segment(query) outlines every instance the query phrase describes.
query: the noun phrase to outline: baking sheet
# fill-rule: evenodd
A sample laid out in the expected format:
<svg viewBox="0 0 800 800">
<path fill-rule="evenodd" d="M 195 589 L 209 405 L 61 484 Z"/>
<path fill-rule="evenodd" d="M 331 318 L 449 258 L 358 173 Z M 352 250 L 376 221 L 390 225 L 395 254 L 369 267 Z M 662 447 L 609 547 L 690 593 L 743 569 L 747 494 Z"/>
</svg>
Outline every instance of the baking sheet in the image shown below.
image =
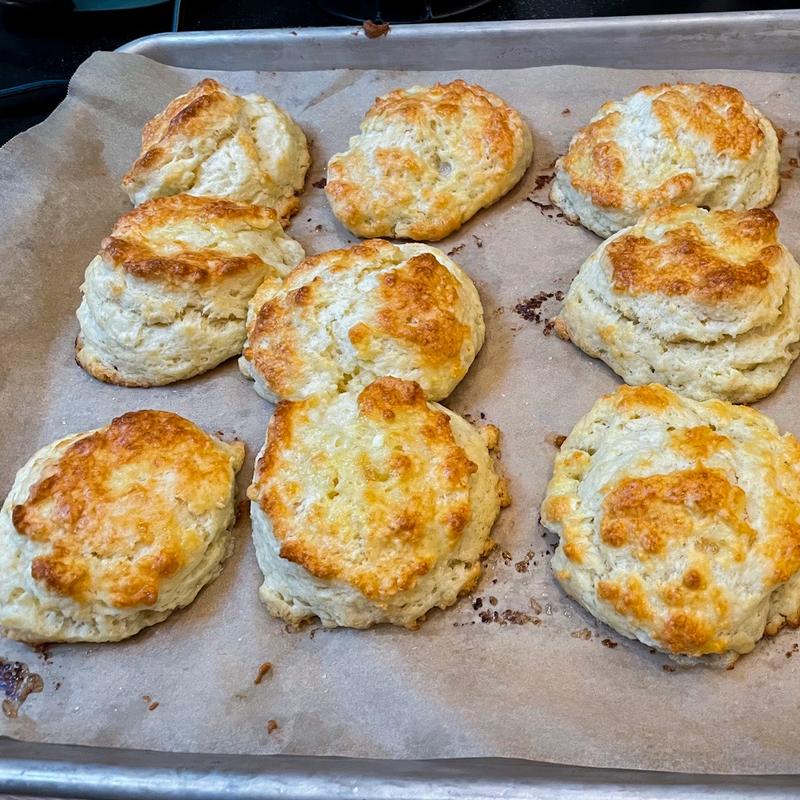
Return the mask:
<svg viewBox="0 0 800 800">
<path fill-rule="evenodd" d="M 536 523 L 554 452 L 552 436 L 566 433 L 599 395 L 619 383 L 611 371 L 545 331 L 544 321 L 558 310 L 555 297 L 543 302 L 539 323 L 516 314 L 515 305 L 541 293 L 564 292 L 580 264 L 600 240 L 565 221 L 548 204 L 546 178 L 575 128 L 586 121 L 601 102 L 647 83 L 679 78 L 717 80 L 738 86 L 785 132 L 782 191 L 776 204 L 786 245 L 800 253 L 799 193 L 789 160 L 797 157 L 800 87 L 796 75 L 714 71 L 698 73 L 623 71 L 570 67 L 546 68 L 458 73 L 499 93 L 523 112 L 534 130 L 535 162 L 520 186 L 439 246 L 453 254 L 478 285 L 486 312 L 487 341 L 471 372 L 447 403 L 456 411 L 493 422 L 503 430 L 502 462 L 514 500 L 494 531 L 499 544 L 476 591 L 447 612 L 434 612 L 417 633 L 385 627 L 365 632 L 308 628 L 294 634 L 266 615 L 257 598 L 259 579 L 246 516 L 236 529 L 237 549 L 220 577 L 187 609 L 122 644 L 56 647 L 38 655 L 23 645 L 0 640 L 0 657 L 26 662 L 44 678 L 44 692 L 29 697 L 16 720 L 0 719 L 0 733 L 31 740 L 198 752 L 275 753 L 410 758 L 505 756 L 585 765 L 705 772 L 797 773 L 799 723 L 795 687 L 800 677 L 800 656 L 786 657 L 800 637 L 790 631 L 762 644 L 731 671 L 675 668 L 665 659 L 599 625 L 560 592 L 547 567 L 553 542 Z M 370 72 L 216 73 L 167 68 L 139 56 L 98 53 L 78 69 L 67 100 L 50 119 L 0 150 L 0 409 L 4 421 L 0 447 L 0 486 L 5 493 L 16 471 L 35 449 L 69 432 L 92 428 L 131 408 L 165 408 L 247 442 L 249 458 L 239 480 L 242 497 L 271 410 L 230 362 L 202 377 L 161 389 L 139 390 L 106 386 L 88 377 L 71 360 L 82 273 L 117 216 L 130 207 L 117 182 L 136 154 L 143 122 L 206 73 L 239 92 L 259 91 L 277 100 L 301 123 L 313 142 L 313 167 L 291 232 L 311 254 L 353 241 L 331 215 L 317 182 L 331 153 L 343 148 L 374 96 L 397 86 L 455 78 L 455 73 Z M 800 434 L 794 411 L 800 379 L 797 366 L 773 396 L 758 405 L 783 427 Z M 265 660 L 274 668 L 259 686 L 253 680 Z"/>
</svg>

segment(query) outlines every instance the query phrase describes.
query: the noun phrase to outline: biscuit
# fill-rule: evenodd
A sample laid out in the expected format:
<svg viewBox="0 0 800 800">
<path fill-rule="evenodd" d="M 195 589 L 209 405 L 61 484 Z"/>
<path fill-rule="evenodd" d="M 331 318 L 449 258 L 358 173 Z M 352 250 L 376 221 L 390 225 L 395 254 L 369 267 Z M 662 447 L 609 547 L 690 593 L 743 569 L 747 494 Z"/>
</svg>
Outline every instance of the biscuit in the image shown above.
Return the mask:
<svg viewBox="0 0 800 800">
<path fill-rule="evenodd" d="M 480 557 L 494 546 L 489 534 L 502 504 L 506 504 L 505 485 L 494 471 L 488 448 L 497 441 L 497 430 L 489 425 L 482 432 L 443 407 L 427 403 L 418 384 L 382 377 L 361 391 L 280 403 L 272 419 L 249 493 L 256 556 L 265 579 L 259 593 L 271 614 L 295 625 L 316 616 L 325 627 L 342 626 L 364 628 L 383 622 L 414 628 L 431 607 L 445 608 L 474 586 L 482 572 Z"/>
<path fill-rule="evenodd" d="M 165 619 L 173 610 L 190 604 L 202 587 L 217 577 L 233 543 L 228 532 L 234 523 L 235 477 L 242 465 L 245 450 L 241 443 L 228 444 L 208 435 L 188 420 L 164 411 L 137 411 L 122 415 L 103 428 L 66 437 L 38 451 L 19 472 L 0 512 L 0 626 L 7 637 L 28 642 L 96 642 L 121 640 Z"/>
<path fill-rule="evenodd" d="M 195 195 L 226 198 L 273 208 L 284 222 L 299 209 L 297 194 L 302 191 L 310 159 L 306 138 L 302 130 L 286 112 L 270 100 L 258 95 L 237 96 L 214 80 L 206 78 L 188 92 L 171 101 L 166 108 L 147 123 L 143 129 L 140 155 L 122 181 L 122 187 L 135 206 L 152 198 L 184 193 Z"/>
<path fill-rule="evenodd" d="M 659 384 L 622 388 L 600 399 L 576 426 L 559 450 L 541 512 L 542 524 L 561 538 L 551 565 L 564 590 L 604 623 L 621 633 L 679 659 L 725 666 L 752 649 L 764 634 L 772 635 L 786 623 L 800 623 L 800 443 L 790 434 L 781 435 L 773 421 L 755 410 L 717 400 L 701 402 L 683 398 Z"/>
<path fill-rule="evenodd" d="M 328 163 L 326 192 L 335 216 L 351 231 L 361 237 L 393 237 L 435 241 L 448 236 L 481 209 L 495 203 L 520 180 L 531 161 L 534 147 L 530 130 L 518 112 L 493 93 L 459 79 L 449 84 L 396 90 L 378 98 L 361 123 L 360 134 L 350 139 L 348 151 L 334 155 Z"/>
<path fill-rule="evenodd" d="M 556 322 L 556 331 L 592 356 L 600 358 L 629 384 L 663 383 L 683 395 L 700 400 L 719 398 L 744 404 L 758 400 L 774 390 L 800 352 L 800 267 L 778 238 L 778 220 L 770 210 L 709 212 L 692 206 L 662 208 L 646 215 L 635 225 L 610 237 L 589 257 L 574 280 Z"/>
<path fill-rule="evenodd" d="M 121 217 L 86 272 L 82 301 L 77 313 L 81 329 L 76 344 L 76 360 L 90 374 L 103 381 L 128 386 L 157 386 L 184 379 L 208 370 L 240 352 L 246 335 L 247 302 L 264 281 L 279 282 L 305 255 L 300 245 L 285 235 L 273 209 L 218 199 L 178 195 L 149 201 Z"/>
<path fill-rule="evenodd" d="M 382 240 L 368 240 L 355 247 L 331 251 L 307 259 L 281 284 L 267 283 L 251 301 L 247 340 L 239 365 L 245 375 L 255 380 L 256 391 L 270 401 L 301 399 L 315 393 L 357 389 L 386 374 L 419 383 L 428 399 L 437 400 L 449 395 L 466 373 L 484 340 L 483 309 L 475 286 L 457 264 L 436 248 L 417 243 L 396 245 Z"/>
<path fill-rule="evenodd" d="M 734 88 L 718 85 L 677 83 L 643 87 L 621 100 L 605 103 L 587 126 L 574 135 L 566 155 L 558 159 L 549 197 L 562 209 L 566 217 L 604 237 L 633 224 L 646 212 L 667 205 L 691 204 L 717 210 L 742 210 L 765 207 L 772 203 L 779 188 L 779 141 L 773 125 Z"/>
</svg>

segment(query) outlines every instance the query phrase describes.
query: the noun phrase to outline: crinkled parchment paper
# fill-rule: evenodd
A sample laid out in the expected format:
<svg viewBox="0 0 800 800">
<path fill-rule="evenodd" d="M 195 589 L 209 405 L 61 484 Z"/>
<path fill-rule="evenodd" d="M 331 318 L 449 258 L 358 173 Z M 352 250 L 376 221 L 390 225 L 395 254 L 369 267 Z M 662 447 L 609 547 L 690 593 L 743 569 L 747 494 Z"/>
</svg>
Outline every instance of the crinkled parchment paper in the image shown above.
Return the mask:
<svg viewBox="0 0 800 800">
<path fill-rule="evenodd" d="M 561 593 L 548 569 L 553 545 L 536 521 L 554 455 L 553 436 L 565 433 L 617 379 L 608 369 L 545 331 L 545 322 L 559 307 L 555 296 L 528 304 L 528 320 L 514 310 L 519 302 L 565 290 L 583 260 L 600 242 L 591 233 L 567 224 L 548 203 L 546 179 L 573 132 L 605 101 L 648 83 L 687 77 L 735 84 L 785 132 L 782 191 L 776 204 L 786 245 L 800 255 L 800 193 L 792 173 L 800 126 L 800 84 L 796 76 L 739 72 L 642 72 L 549 66 L 530 70 L 459 73 L 497 92 L 523 112 L 534 132 L 536 161 L 518 188 L 443 243 L 473 278 L 482 296 L 487 324 L 487 343 L 448 406 L 476 420 L 485 418 L 503 429 L 502 461 L 515 500 L 495 529 L 499 544 L 475 593 L 444 613 L 436 611 L 418 632 L 393 629 L 288 632 L 265 612 L 257 598 L 259 579 L 246 514 L 236 529 L 237 548 L 220 578 L 188 608 L 123 644 L 53 647 L 48 656 L 0 639 L 0 657 L 26 662 L 44 678 L 44 692 L 29 697 L 16 720 L 0 719 L 0 732 L 23 739 L 185 751 L 315 754 L 407 758 L 506 756 L 589 765 L 717 772 L 797 772 L 800 752 L 800 654 L 787 658 L 798 635 L 789 631 L 763 643 L 731 671 L 674 668 L 663 658 L 597 624 Z M 231 361 L 202 377 L 165 388 L 145 390 L 107 386 L 88 377 L 72 360 L 82 273 L 117 216 L 130 207 L 118 181 L 137 153 L 142 123 L 206 73 L 168 68 L 136 55 L 97 53 L 77 71 L 67 100 L 45 123 L 18 137 L 0 150 L 0 411 L 0 493 L 5 494 L 18 467 L 39 447 L 70 432 L 92 428 L 131 408 L 169 409 L 246 442 L 250 457 L 239 479 L 242 496 L 272 408 L 259 398 Z M 313 143 L 313 167 L 291 233 L 313 254 L 354 240 L 334 221 L 318 182 L 332 153 L 343 149 L 373 97 L 394 87 L 454 78 L 454 73 L 329 71 L 297 73 L 210 73 L 238 92 L 259 91 L 277 100 L 302 124 Z M 758 405 L 786 429 L 799 433 L 800 365 L 796 365 L 776 394 Z M 261 684 L 254 684 L 260 663 L 275 665 Z M 268 719 L 279 725 L 267 734 Z"/>
</svg>

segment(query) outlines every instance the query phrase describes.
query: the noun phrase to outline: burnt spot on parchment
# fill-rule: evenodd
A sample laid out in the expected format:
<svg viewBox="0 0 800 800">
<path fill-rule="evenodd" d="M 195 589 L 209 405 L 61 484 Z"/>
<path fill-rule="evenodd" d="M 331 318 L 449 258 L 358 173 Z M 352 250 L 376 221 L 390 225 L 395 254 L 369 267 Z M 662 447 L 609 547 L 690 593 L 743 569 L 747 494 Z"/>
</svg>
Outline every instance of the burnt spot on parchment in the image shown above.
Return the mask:
<svg viewBox="0 0 800 800">
<path fill-rule="evenodd" d="M 0 688 L 4 695 L 2 710 L 6 717 L 13 719 L 17 717 L 19 709 L 30 694 L 42 692 L 44 684 L 40 675 L 31 671 L 24 662 L 10 661 L 0 658 Z"/>
</svg>

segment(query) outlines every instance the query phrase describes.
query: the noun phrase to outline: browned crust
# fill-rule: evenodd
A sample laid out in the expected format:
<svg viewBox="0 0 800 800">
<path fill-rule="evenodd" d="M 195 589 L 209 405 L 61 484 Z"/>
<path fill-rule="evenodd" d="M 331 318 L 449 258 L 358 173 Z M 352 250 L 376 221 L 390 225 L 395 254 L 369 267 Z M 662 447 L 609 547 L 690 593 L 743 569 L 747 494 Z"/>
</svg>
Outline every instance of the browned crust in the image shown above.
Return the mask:
<svg viewBox="0 0 800 800">
<path fill-rule="evenodd" d="M 638 92 L 654 96 L 653 111 L 661 123 L 664 136 L 676 142 L 680 129 L 688 129 L 707 140 L 715 152 L 739 159 L 746 159 L 762 145 L 765 138 L 757 117 L 747 113 L 746 100 L 738 89 L 721 85 L 677 83 L 641 87 Z M 633 190 L 627 187 L 624 178 L 627 160 L 635 156 L 623 152 L 614 140 L 621 116 L 619 111 L 610 111 L 587 125 L 576 134 L 562 162 L 573 186 L 590 197 L 593 204 L 602 208 L 649 207 L 664 205 L 676 200 L 693 186 L 694 178 L 690 172 L 678 173 L 652 189 Z"/>
<path fill-rule="evenodd" d="M 206 77 L 187 93 L 172 100 L 164 110 L 147 122 L 143 128 L 141 154 L 122 181 L 123 188 L 132 188 L 143 175 L 167 161 L 171 141 L 179 136 L 190 136 L 200 134 L 207 130 L 213 130 L 214 122 L 221 118 L 228 118 L 237 114 L 239 98 L 230 94 L 215 80 Z"/>
<path fill-rule="evenodd" d="M 413 348 L 429 366 L 436 367 L 451 363 L 455 371 L 461 371 L 460 355 L 465 342 L 470 338 L 469 327 L 459 322 L 454 312 L 459 302 L 459 282 L 430 252 L 411 257 L 403 266 L 382 275 L 379 295 L 382 302 L 377 312 L 377 329 L 385 335 L 402 341 Z M 350 338 L 355 348 L 359 350 L 358 335 L 351 329 Z"/>
<path fill-rule="evenodd" d="M 132 388 L 148 388 L 157 384 L 145 381 L 135 381 L 123 378 L 118 371 L 112 368 L 108 368 L 97 360 L 90 359 L 85 356 L 83 343 L 81 334 L 76 338 L 75 347 L 75 362 L 91 376 L 103 382 L 123 387 Z"/>
<path fill-rule="evenodd" d="M 157 601 L 161 584 L 176 574 L 203 547 L 199 534 L 184 527 L 177 505 L 207 504 L 215 493 L 226 500 L 230 487 L 232 457 L 193 423 L 169 412 L 146 410 L 124 414 L 102 429 L 86 435 L 66 447 L 53 463 L 47 465 L 38 481 L 31 488 L 26 501 L 12 507 L 12 521 L 17 532 L 49 550 L 31 560 L 31 577 L 55 593 L 79 602 L 90 602 L 100 594 L 119 610 L 152 605 Z M 158 487 L 167 474 L 172 476 L 171 488 L 180 499 Z"/>
<path fill-rule="evenodd" d="M 704 223 L 714 229 L 723 244 L 712 242 L 693 220 L 688 220 L 665 232 L 663 241 L 655 241 L 634 231 L 616 239 L 607 246 L 606 252 L 615 291 L 631 294 L 654 293 L 669 296 L 688 296 L 704 303 L 716 303 L 767 287 L 775 266 L 781 259 L 784 252 L 777 239 L 779 222 L 770 210 L 755 209 L 743 212 L 711 212 Z M 648 218 L 648 223 L 659 225 L 680 217 L 685 206 L 665 210 Z"/>
<path fill-rule="evenodd" d="M 454 439 L 448 416 L 429 407 L 418 384 L 387 377 L 373 382 L 358 395 L 358 425 L 364 428 L 356 441 L 349 440 L 344 450 L 330 453 L 322 446 L 308 454 L 304 448 L 315 437 L 306 430 L 308 410 L 325 400 L 319 398 L 279 404 L 268 431 L 267 444 L 249 497 L 260 505 L 270 521 L 282 558 L 295 562 L 317 578 L 344 581 L 375 602 L 386 602 L 397 594 L 412 588 L 420 577 L 432 569 L 442 550 L 454 547 L 471 517 L 470 478 L 477 468 Z M 306 494 L 302 485 L 309 475 L 296 466 L 305 459 L 312 460 L 316 480 L 353 462 L 339 480 L 348 482 L 347 509 L 333 501 L 320 501 L 299 512 L 300 501 Z M 398 443 L 385 460 L 374 460 L 367 445 L 378 434 Z M 341 483 L 330 488 L 334 494 L 344 490 Z M 367 520 L 353 528 L 355 518 Z M 359 509 L 351 521 L 352 508 Z"/>
<path fill-rule="evenodd" d="M 457 229 L 473 212 L 465 214 L 464 199 L 446 185 L 440 185 L 439 170 L 406 147 L 386 146 L 375 150 L 370 174 L 375 168 L 380 175 L 366 181 L 360 154 L 332 158 L 329 164 L 325 190 L 336 215 L 348 229 L 363 237 L 386 236 L 404 236 L 415 240 L 438 241 Z M 524 156 L 525 124 L 518 112 L 499 97 L 480 86 L 457 80 L 446 84 L 437 83 L 421 93 L 398 89 L 377 98 L 361 124 L 362 133 L 377 119 L 400 122 L 429 136 L 434 126 L 449 127 L 457 131 L 460 137 L 449 145 L 454 154 L 458 149 L 475 157 L 474 171 L 480 170 L 485 177 L 480 188 L 484 206 L 498 199 L 502 191 L 491 192 L 492 185 L 502 186 Z M 398 232 L 401 222 L 394 212 L 394 208 L 405 208 L 413 219 Z M 424 209 L 420 210 L 416 190 L 420 185 L 429 187 Z"/>
<path fill-rule="evenodd" d="M 222 234 L 227 226 L 245 226 L 258 230 L 267 229 L 278 222 L 275 210 L 229 200 L 191 196 L 183 194 L 147 201 L 118 219 L 110 236 L 103 240 L 99 254 L 108 262 L 117 266 L 127 273 L 143 280 L 171 282 L 200 283 L 226 279 L 246 272 L 264 269 L 264 262 L 256 255 L 237 256 L 227 255 L 214 248 L 185 250 L 164 255 L 155 240 L 160 230 L 179 223 L 190 223 L 218 228 Z"/>
<path fill-rule="evenodd" d="M 403 261 L 396 246 L 381 240 L 368 240 L 357 246 L 331 251 L 304 259 L 287 278 L 287 284 L 296 288 L 276 294 L 259 308 L 249 333 L 250 346 L 245 353 L 257 372 L 278 396 L 292 396 L 305 365 L 306 345 L 297 330 L 298 318 L 314 321 L 319 295 L 329 295 L 337 274 L 370 266 L 397 265 L 381 274 L 377 289 L 371 293 L 369 303 L 375 307 L 369 318 L 355 324 L 348 331 L 349 340 L 359 357 L 367 361 L 387 337 L 396 340 L 413 352 L 417 363 L 434 370 L 450 369 L 454 376 L 464 375 L 461 351 L 470 338 L 470 328 L 457 317 L 460 283 L 431 253 L 422 253 Z M 318 272 L 314 278 L 303 284 L 304 278 Z"/>
</svg>

